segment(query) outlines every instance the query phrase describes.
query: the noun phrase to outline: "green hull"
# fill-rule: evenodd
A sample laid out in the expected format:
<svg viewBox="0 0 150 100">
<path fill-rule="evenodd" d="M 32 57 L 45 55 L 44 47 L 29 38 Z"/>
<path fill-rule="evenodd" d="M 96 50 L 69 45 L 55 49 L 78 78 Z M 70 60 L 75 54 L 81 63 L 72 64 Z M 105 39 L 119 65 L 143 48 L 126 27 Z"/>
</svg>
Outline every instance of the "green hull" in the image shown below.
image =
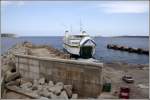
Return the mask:
<svg viewBox="0 0 150 100">
<path fill-rule="evenodd" d="M 93 51 L 93 47 L 91 46 L 83 46 L 81 47 L 80 48 L 80 57 L 85 58 L 91 58 L 92 56 Z"/>
</svg>

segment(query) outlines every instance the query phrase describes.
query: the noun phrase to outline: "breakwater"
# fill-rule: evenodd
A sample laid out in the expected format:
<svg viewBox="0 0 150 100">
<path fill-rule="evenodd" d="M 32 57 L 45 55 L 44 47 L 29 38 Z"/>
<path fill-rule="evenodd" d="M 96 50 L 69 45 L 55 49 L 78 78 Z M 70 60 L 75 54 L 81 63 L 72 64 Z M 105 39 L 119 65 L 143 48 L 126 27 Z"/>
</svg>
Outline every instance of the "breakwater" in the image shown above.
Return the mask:
<svg viewBox="0 0 150 100">
<path fill-rule="evenodd" d="M 107 47 L 108 49 L 112 49 L 116 50 L 125 51 L 130 53 L 134 53 L 141 54 L 149 55 L 149 50 L 144 49 L 140 48 L 136 48 L 124 46 L 116 45 L 112 44 L 108 44 Z"/>
</svg>

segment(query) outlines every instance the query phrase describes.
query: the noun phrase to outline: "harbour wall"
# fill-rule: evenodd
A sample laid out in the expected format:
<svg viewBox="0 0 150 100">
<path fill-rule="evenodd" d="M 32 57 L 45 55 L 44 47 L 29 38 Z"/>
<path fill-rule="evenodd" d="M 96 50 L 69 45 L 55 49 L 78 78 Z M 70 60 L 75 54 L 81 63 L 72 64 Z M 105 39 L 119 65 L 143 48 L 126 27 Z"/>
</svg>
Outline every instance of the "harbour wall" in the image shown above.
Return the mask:
<svg viewBox="0 0 150 100">
<path fill-rule="evenodd" d="M 147 50 L 140 48 L 135 48 L 123 46 L 116 45 L 112 44 L 108 44 L 107 47 L 108 49 L 112 49 L 116 50 L 125 51 L 130 53 L 134 53 L 141 54 L 149 55 L 149 50 Z"/>
<path fill-rule="evenodd" d="M 73 60 L 60 59 L 48 58 L 42 57 L 38 57 L 26 55 L 15 55 L 15 59 L 17 70 L 18 71 L 20 72 L 23 77 L 30 80 L 42 78 L 40 77 L 46 77 L 44 78 L 48 81 L 51 80 L 55 82 L 62 82 L 65 84 L 71 84 L 73 87 L 73 92 L 79 94 L 79 97 L 96 97 L 101 93 L 102 87 L 102 72 L 103 64 L 101 63 L 97 64 L 95 63 L 81 62 Z"/>
</svg>

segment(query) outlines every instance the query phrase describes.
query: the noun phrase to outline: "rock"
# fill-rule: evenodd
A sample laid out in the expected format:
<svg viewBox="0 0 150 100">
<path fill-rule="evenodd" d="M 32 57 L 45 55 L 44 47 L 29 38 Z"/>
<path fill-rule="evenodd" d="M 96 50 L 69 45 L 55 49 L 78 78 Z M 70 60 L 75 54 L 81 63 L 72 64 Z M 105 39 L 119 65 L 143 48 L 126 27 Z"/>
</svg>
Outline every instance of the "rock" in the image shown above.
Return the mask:
<svg viewBox="0 0 150 100">
<path fill-rule="evenodd" d="M 48 85 L 49 87 L 53 87 L 54 85 L 53 81 L 49 81 Z"/>
<path fill-rule="evenodd" d="M 27 83 L 22 84 L 20 87 L 24 89 L 28 89 L 32 87 L 32 83 L 31 82 L 27 82 Z"/>
<path fill-rule="evenodd" d="M 72 98 L 70 99 L 77 99 L 78 98 L 78 94 L 72 94 Z"/>
<path fill-rule="evenodd" d="M 6 72 L 5 82 L 9 82 L 16 79 L 20 77 L 20 73 L 19 72 L 15 72 L 13 73 L 9 71 Z"/>
<path fill-rule="evenodd" d="M 72 96 L 72 85 L 64 85 L 64 89 L 66 92 L 69 98 L 73 97 Z"/>
<path fill-rule="evenodd" d="M 66 99 L 64 100 L 68 99 L 68 97 L 66 91 L 62 91 L 59 97 L 61 99 Z"/>
<path fill-rule="evenodd" d="M 40 78 L 42 79 L 38 79 L 40 80 L 38 81 L 40 85 L 43 85 L 45 82 L 45 78 Z"/>
</svg>

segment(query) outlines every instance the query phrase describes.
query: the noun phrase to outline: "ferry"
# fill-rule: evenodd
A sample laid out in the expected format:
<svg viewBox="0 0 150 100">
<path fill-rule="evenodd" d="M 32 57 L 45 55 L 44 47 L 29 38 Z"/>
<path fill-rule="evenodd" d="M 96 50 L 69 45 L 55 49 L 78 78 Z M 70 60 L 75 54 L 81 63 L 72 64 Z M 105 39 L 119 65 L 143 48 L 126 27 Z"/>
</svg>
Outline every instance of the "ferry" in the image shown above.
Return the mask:
<svg viewBox="0 0 150 100">
<path fill-rule="evenodd" d="M 63 39 L 63 46 L 64 50 L 71 54 L 72 56 L 84 58 L 92 58 L 95 53 L 95 49 L 96 45 L 95 41 L 84 31 L 81 32 L 81 34 L 75 35 L 73 35 L 69 34 L 69 31 L 65 31 L 65 35 Z"/>
</svg>

